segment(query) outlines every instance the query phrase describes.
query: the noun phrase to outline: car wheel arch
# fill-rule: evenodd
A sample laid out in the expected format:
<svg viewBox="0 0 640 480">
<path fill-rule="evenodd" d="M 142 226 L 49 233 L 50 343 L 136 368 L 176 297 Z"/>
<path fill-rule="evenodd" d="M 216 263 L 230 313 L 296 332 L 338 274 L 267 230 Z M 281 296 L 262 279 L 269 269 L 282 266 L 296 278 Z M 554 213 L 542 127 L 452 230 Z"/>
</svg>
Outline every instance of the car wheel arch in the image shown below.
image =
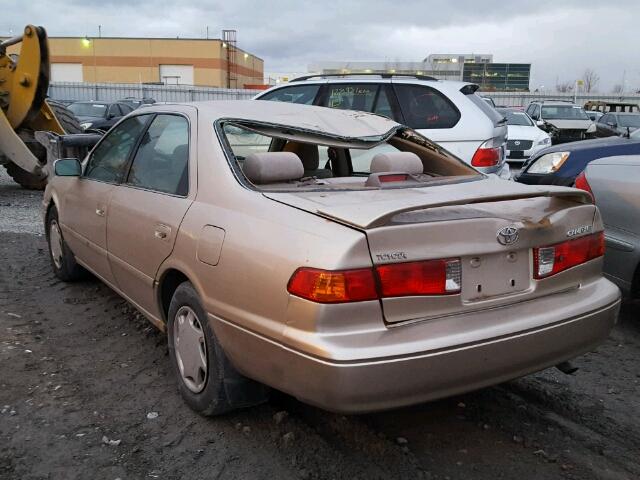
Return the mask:
<svg viewBox="0 0 640 480">
<path fill-rule="evenodd" d="M 184 282 L 189 282 L 193 287 L 202 301 L 205 302 L 205 296 L 203 290 L 203 285 L 198 281 L 197 274 L 180 261 L 171 261 L 173 257 L 169 257 L 157 272 L 156 279 L 156 300 L 162 321 L 166 324 L 168 320 L 168 313 L 170 304 L 176 289 Z"/>
<path fill-rule="evenodd" d="M 158 281 L 157 296 L 160 311 L 162 315 L 162 321 L 166 324 L 168 320 L 168 314 L 171 301 L 175 292 L 180 285 L 185 282 L 191 282 L 190 278 L 179 269 L 170 267 L 163 272 Z"/>
</svg>

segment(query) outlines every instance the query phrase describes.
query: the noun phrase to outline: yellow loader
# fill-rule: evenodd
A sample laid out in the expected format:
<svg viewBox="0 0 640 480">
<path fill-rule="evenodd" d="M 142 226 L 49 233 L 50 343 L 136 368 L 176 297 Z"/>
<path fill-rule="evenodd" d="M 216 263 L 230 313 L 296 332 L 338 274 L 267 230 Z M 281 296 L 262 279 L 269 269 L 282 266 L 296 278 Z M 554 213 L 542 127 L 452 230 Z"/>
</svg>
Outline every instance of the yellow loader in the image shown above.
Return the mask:
<svg viewBox="0 0 640 480">
<path fill-rule="evenodd" d="M 61 104 L 46 98 L 49 84 L 50 72 L 49 51 L 45 28 L 28 25 L 21 36 L 14 37 L 0 42 L 0 165 L 4 165 L 9 175 L 18 183 L 27 189 L 43 189 L 46 185 L 48 174 L 51 168 L 51 161 L 47 161 L 47 148 L 36 140 L 36 132 L 44 131 L 59 135 L 80 133 L 82 129 L 73 114 Z M 6 53 L 8 48 L 20 44 L 19 55 Z"/>
</svg>

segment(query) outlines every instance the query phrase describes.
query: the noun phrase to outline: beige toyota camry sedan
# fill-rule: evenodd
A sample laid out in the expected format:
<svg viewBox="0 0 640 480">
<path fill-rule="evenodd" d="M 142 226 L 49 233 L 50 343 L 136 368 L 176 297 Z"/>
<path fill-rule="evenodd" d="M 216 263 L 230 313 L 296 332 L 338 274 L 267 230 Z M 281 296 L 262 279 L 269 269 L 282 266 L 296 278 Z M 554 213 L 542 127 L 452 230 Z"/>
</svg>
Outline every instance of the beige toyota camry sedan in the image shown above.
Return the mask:
<svg viewBox="0 0 640 480">
<path fill-rule="evenodd" d="M 191 408 L 210 416 L 264 401 L 269 386 L 326 409 L 342 412 L 364 412 L 409 405 L 488 386 L 553 366 L 589 351 L 606 338 L 616 320 L 620 291 L 601 275 L 604 240 L 601 216 L 586 192 L 568 188 L 522 185 L 485 176 L 411 129 L 374 114 L 273 102 L 232 101 L 154 106 L 134 111 L 105 135 L 84 160 L 58 159 L 44 197 L 44 218 L 53 271 L 62 280 L 76 280 L 87 270 L 118 292 L 167 334 L 170 357 L 182 396 Z"/>
</svg>

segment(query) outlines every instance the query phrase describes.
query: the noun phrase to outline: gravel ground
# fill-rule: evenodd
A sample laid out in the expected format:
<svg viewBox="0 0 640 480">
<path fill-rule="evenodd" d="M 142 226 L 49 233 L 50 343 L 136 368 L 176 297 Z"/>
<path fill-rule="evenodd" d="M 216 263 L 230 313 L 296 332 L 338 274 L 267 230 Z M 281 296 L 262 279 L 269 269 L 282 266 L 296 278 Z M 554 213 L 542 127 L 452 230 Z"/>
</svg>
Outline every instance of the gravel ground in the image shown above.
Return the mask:
<svg viewBox="0 0 640 480">
<path fill-rule="evenodd" d="M 92 278 L 72 285 L 59 282 L 51 273 L 38 213 L 40 194 L 21 190 L 0 173 L 0 453 L 0 479 L 260 479 L 497 479 L 640 479 L 640 325 L 638 305 L 626 305 L 611 338 L 594 352 L 575 360 L 580 371 L 572 377 L 551 369 L 519 380 L 458 397 L 385 413 L 345 417 L 318 410 L 278 393 L 265 405 L 210 420 L 192 413 L 179 398 L 168 360 L 166 338 L 109 289 Z"/>
</svg>

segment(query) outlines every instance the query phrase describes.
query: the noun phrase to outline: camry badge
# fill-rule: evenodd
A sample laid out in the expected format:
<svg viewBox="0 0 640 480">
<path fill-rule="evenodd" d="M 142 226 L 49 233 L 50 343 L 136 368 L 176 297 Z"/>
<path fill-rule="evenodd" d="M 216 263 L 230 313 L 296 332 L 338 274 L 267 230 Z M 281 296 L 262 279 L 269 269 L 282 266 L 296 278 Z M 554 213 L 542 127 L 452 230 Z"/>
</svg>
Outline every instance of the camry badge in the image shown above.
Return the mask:
<svg viewBox="0 0 640 480">
<path fill-rule="evenodd" d="M 592 230 L 592 225 L 582 225 L 584 226 L 579 226 L 571 229 L 567 231 L 567 237 L 572 237 L 580 235 L 587 233 L 590 233 Z"/>
<path fill-rule="evenodd" d="M 511 245 L 517 242 L 519 238 L 519 232 L 517 228 L 513 226 L 508 226 L 500 229 L 497 233 L 497 239 L 500 244 L 505 245 Z"/>
</svg>

